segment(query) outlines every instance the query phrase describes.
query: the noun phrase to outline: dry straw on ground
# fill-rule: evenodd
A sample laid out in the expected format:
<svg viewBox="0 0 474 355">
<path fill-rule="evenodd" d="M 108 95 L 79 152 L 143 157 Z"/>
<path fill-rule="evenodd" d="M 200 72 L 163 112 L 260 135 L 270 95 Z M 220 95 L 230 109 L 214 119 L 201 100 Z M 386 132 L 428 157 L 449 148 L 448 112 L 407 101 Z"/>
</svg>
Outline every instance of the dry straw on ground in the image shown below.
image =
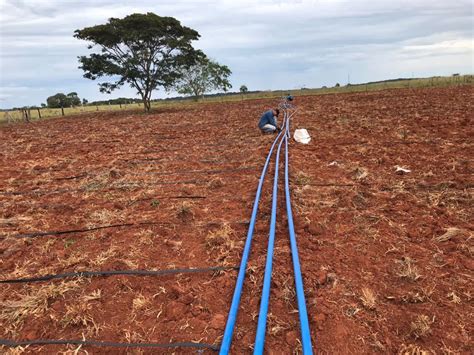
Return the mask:
<svg viewBox="0 0 474 355">
<path fill-rule="evenodd" d="M 361 296 L 360 298 L 364 307 L 367 309 L 372 310 L 376 308 L 376 296 L 372 290 L 368 288 L 364 287 L 361 292 Z"/>
<path fill-rule="evenodd" d="M 80 288 L 81 280 L 66 281 L 59 283 L 53 283 L 37 288 L 31 287 L 26 293 L 22 294 L 19 293 L 15 295 L 13 300 L 2 301 L 0 304 L 0 321 L 9 326 L 2 330 L 4 334 L 10 334 L 15 335 L 16 331 L 20 329 L 27 318 L 31 316 L 38 316 L 46 311 L 53 300 L 64 296 L 68 292 Z"/>
<path fill-rule="evenodd" d="M 421 338 L 431 334 L 431 326 L 434 322 L 434 318 L 432 319 L 426 315 L 418 315 L 415 320 L 411 322 L 410 327 L 410 334 L 416 338 Z"/>
<path fill-rule="evenodd" d="M 444 242 L 450 240 L 455 237 L 463 233 L 463 232 L 461 229 L 453 227 L 449 227 L 451 228 L 447 228 L 446 232 L 443 234 L 439 236 L 434 238 L 436 242 Z"/>
<path fill-rule="evenodd" d="M 397 275 L 401 277 L 410 281 L 417 281 L 421 276 L 416 265 L 415 265 L 413 260 L 409 257 L 403 257 L 402 259 L 398 261 L 399 265 L 399 268 L 397 272 Z"/>
</svg>

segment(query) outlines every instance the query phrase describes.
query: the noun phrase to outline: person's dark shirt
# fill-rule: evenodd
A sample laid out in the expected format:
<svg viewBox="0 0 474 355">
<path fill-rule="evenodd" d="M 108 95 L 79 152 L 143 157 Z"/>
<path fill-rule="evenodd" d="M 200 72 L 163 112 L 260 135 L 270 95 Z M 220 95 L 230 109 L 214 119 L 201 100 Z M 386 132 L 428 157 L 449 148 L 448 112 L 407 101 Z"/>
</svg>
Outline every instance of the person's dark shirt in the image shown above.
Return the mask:
<svg viewBox="0 0 474 355">
<path fill-rule="evenodd" d="M 258 126 L 261 130 L 267 123 L 276 127 L 277 126 L 276 119 L 273 114 L 273 110 L 267 110 L 261 117 Z"/>
</svg>

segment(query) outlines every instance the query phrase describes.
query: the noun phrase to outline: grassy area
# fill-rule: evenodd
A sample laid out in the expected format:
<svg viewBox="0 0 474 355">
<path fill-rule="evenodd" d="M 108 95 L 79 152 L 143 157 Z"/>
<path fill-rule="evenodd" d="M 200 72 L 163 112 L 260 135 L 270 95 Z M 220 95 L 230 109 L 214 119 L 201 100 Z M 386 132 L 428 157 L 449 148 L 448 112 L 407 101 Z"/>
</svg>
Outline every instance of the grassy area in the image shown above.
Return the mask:
<svg viewBox="0 0 474 355">
<path fill-rule="evenodd" d="M 472 84 L 474 81 L 474 75 L 463 75 L 465 76 L 449 77 L 438 77 L 396 80 L 358 84 L 354 84 L 337 87 L 293 90 L 272 91 L 248 94 L 243 96 L 246 99 L 281 97 L 290 93 L 295 96 L 312 95 L 318 95 L 334 93 L 347 93 L 354 92 L 375 91 L 387 89 L 404 88 L 440 87 L 447 86 Z M 235 95 L 237 100 L 241 99 L 240 95 Z"/>
<path fill-rule="evenodd" d="M 337 87 L 293 90 L 265 91 L 243 94 L 234 93 L 221 96 L 208 96 L 196 102 L 192 100 L 161 100 L 152 102 L 152 108 L 164 108 L 188 105 L 193 105 L 201 103 L 237 101 L 252 99 L 269 98 L 276 98 L 284 96 L 290 92 L 295 96 L 328 94 L 333 93 L 343 93 L 371 91 L 400 88 L 410 88 L 433 87 L 473 84 L 474 80 L 474 75 L 464 75 L 462 76 L 438 77 L 409 79 L 393 80 L 360 84 L 354 84 Z M 133 104 L 89 106 L 70 108 L 64 108 L 64 115 L 80 114 L 80 113 L 137 109 L 142 109 L 142 104 L 133 103 Z M 62 115 L 61 109 L 41 108 L 41 118 L 57 117 Z M 21 120 L 21 111 L 4 111 L 0 112 L 0 122 L 5 122 L 8 118 L 7 113 L 14 120 Z M 30 112 L 32 120 L 39 119 L 39 114 L 37 109 L 32 109 Z"/>
</svg>

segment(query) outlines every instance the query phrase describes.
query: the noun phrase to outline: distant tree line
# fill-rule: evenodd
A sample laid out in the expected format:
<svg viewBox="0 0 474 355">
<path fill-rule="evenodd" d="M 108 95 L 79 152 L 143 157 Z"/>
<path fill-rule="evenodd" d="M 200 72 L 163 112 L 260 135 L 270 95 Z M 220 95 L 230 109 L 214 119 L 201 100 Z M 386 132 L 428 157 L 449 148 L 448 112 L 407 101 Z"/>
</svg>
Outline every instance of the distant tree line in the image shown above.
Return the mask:
<svg viewBox="0 0 474 355">
<path fill-rule="evenodd" d="M 93 106 L 108 105 L 116 105 L 123 104 L 121 105 L 136 103 L 141 103 L 142 101 L 141 99 L 135 98 L 126 98 L 122 97 L 120 98 L 105 100 L 91 101 L 93 102 L 91 102 L 87 104 Z"/>
</svg>

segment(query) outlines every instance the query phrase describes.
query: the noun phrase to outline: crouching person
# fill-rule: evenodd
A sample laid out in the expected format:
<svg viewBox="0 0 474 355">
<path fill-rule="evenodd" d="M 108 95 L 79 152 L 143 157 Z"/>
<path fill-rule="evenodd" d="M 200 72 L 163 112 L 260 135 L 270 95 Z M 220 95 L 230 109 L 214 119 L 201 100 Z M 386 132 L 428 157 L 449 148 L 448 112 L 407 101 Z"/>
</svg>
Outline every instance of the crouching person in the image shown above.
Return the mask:
<svg viewBox="0 0 474 355">
<path fill-rule="evenodd" d="M 261 117 L 258 126 L 262 132 L 263 133 L 274 133 L 278 131 L 279 133 L 280 129 L 277 125 L 277 118 L 279 114 L 279 109 L 273 109 L 265 112 Z"/>
</svg>

